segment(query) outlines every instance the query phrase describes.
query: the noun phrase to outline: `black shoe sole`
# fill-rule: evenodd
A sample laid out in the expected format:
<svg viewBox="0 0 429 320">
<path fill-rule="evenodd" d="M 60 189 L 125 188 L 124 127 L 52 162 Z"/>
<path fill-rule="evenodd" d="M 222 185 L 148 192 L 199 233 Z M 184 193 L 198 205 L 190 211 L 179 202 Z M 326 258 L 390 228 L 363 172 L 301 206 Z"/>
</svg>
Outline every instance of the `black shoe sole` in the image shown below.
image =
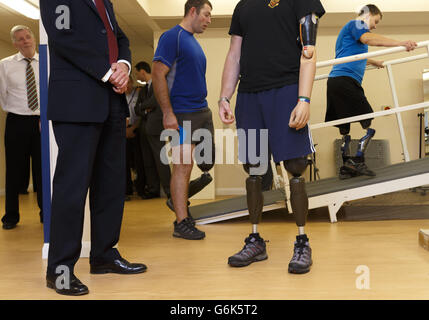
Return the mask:
<svg viewBox="0 0 429 320">
<path fill-rule="evenodd" d="M 5 230 L 10 230 L 16 228 L 17 226 L 16 224 L 12 225 L 7 224 L 5 225 L 4 223 L 2 228 Z"/>
<path fill-rule="evenodd" d="M 356 172 L 357 173 L 351 174 L 339 174 L 339 178 L 340 180 L 344 180 L 356 177 L 363 176 L 374 177 L 377 175 L 373 174 L 374 175 L 369 174 L 365 174 Z"/>
<path fill-rule="evenodd" d="M 339 174 L 340 179 L 345 179 L 360 176 L 366 176 L 375 177 L 376 175 L 375 173 L 371 171 L 369 172 L 365 172 L 357 170 L 357 169 L 345 166 L 342 167 L 343 172 Z M 343 176 L 344 178 L 341 177 Z"/>
<path fill-rule="evenodd" d="M 232 261 L 228 260 L 228 264 L 232 267 L 244 267 L 249 265 L 254 262 L 257 262 L 262 261 L 268 259 L 268 257 L 266 253 L 265 254 L 261 254 L 255 257 L 251 260 L 247 261 Z"/>
<path fill-rule="evenodd" d="M 90 274 L 105 274 L 109 273 L 120 274 L 128 275 L 129 274 L 138 274 L 143 273 L 147 271 L 147 268 L 142 269 L 138 271 L 130 272 L 123 272 L 117 271 L 113 269 L 98 269 L 98 270 L 94 268 L 95 269 L 90 269 Z"/>
<path fill-rule="evenodd" d="M 65 292 L 58 289 L 56 289 L 54 285 L 48 282 L 47 283 L 47 287 L 51 289 L 55 290 L 56 293 L 59 294 L 67 296 L 79 296 L 89 294 L 89 290 L 87 291 L 85 291 L 74 293 Z"/>
<path fill-rule="evenodd" d="M 355 177 L 350 174 L 339 174 L 339 179 L 342 180 L 353 178 L 353 177 Z"/>
<path fill-rule="evenodd" d="M 205 238 L 205 234 L 201 236 L 197 237 L 193 237 L 187 236 L 174 232 L 173 235 L 173 237 L 180 238 L 188 240 L 201 240 Z"/>
<path fill-rule="evenodd" d="M 288 271 L 289 273 L 294 274 L 304 274 L 309 272 L 310 270 L 310 268 L 304 269 L 298 269 L 290 268 L 289 266 Z"/>
<path fill-rule="evenodd" d="M 288 268 L 288 272 L 292 274 L 304 274 L 309 272 L 313 263 L 311 262 L 310 266 L 308 268 L 302 269 L 296 268 L 289 266 Z"/>
</svg>

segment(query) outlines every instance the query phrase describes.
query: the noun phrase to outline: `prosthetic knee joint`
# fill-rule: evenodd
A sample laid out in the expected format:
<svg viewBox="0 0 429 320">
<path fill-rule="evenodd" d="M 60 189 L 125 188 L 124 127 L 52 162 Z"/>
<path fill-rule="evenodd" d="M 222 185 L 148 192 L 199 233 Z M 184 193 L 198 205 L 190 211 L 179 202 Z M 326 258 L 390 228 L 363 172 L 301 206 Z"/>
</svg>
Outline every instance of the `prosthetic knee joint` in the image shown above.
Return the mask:
<svg viewBox="0 0 429 320">
<path fill-rule="evenodd" d="M 290 181 L 290 188 L 291 194 L 290 199 L 293 212 L 295 216 L 297 226 L 301 228 L 305 226 L 307 214 L 308 214 L 308 198 L 305 187 L 305 179 L 301 175 L 305 170 L 308 164 L 308 161 L 306 157 L 297 158 L 284 161 L 284 165 L 286 170 L 294 176 Z"/>
</svg>

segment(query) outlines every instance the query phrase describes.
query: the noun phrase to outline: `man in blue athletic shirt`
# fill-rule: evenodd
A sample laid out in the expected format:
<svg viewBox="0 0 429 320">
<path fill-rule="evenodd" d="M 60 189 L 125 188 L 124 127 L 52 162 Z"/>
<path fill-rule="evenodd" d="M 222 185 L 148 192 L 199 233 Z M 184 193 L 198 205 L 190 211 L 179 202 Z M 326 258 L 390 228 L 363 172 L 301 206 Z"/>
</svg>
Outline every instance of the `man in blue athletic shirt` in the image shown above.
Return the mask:
<svg viewBox="0 0 429 320">
<path fill-rule="evenodd" d="M 173 145 L 173 170 L 171 180 L 171 198 L 176 216 L 173 236 L 191 240 L 197 240 L 205 238 L 205 233 L 197 229 L 193 220 L 188 213 L 188 188 L 193 165 L 192 154 L 195 147 L 202 140 L 192 141 L 193 132 L 199 129 L 207 129 L 213 138 L 213 130 L 212 114 L 208 106 L 206 98 L 207 94 L 206 79 L 206 57 L 194 34 L 202 34 L 211 22 L 211 16 L 212 4 L 207 0 L 188 0 L 185 5 L 185 14 L 181 23 L 161 35 L 154 57 L 152 78 L 155 95 L 163 112 L 163 124 L 165 129 L 180 130 L 182 141 L 177 145 Z M 200 169 L 207 174 L 214 164 L 214 145 L 212 151 L 212 159 L 209 163 L 197 162 Z M 186 131 L 188 120 L 192 126 L 190 132 Z M 179 159 L 174 159 L 176 153 Z"/>
<path fill-rule="evenodd" d="M 374 112 L 365 96 L 364 91 L 361 85 L 367 64 L 380 68 L 384 67 L 382 62 L 368 59 L 335 65 L 330 73 L 327 85 L 327 108 L 325 122 Z M 372 33 L 382 18 L 382 12 L 374 5 L 370 4 L 362 8 L 357 19 L 348 22 L 339 33 L 336 44 L 336 59 L 368 52 L 368 46 L 381 46 L 386 47 L 405 46 L 408 51 L 412 50 L 418 45 L 413 41 L 399 41 L 391 39 Z M 355 157 L 349 156 L 350 130 L 350 123 L 342 124 L 337 126 L 343 136 L 343 142 L 341 148 L 343 163 L 339 173 L 339 178 L 344 179 L 362 175 L 375 176 L 375 173 L 366 166 L 364 155 L 366 149 L 376 130 L 370 128 L 372 119 L 366 119 L 359 122 L 363 129 L 367 129 L 366 135 L 360 139 L 357 152 Z"/>
</svg>

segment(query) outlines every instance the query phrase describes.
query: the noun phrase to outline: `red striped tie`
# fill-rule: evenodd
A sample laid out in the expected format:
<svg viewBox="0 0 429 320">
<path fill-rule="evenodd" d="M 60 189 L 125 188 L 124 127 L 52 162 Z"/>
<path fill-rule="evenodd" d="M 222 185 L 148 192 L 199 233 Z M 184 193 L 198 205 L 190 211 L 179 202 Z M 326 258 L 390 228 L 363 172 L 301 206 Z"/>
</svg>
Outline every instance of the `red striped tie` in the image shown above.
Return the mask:
<svg viewBox="0 0 429 320">
<path fill-rule="evenodd" d="M 38 98 L 37 88 L 35 78 L 34 71 L 31 65 L 31 63 L 33 59 L 27 58 L 24 59 L 27 61 L 26 76 L 27 94 L 28 106 L 32 111 L 36 111 L 39 107 Z"/>
<path fill-rule="evenodd" d="M 111 25 L 107 16 L 105 5 L 103 0 L 95 0 L 96 6 L 98 10 L 99 14 L 103 21 L 105 28 L 107 32 L 108 41 L 109 55 L 109 60 L 110 64 L 117 62 L 118 56 L 118 46 L 116 37 L 114 33 L 113 32 Z"/>
</svg>

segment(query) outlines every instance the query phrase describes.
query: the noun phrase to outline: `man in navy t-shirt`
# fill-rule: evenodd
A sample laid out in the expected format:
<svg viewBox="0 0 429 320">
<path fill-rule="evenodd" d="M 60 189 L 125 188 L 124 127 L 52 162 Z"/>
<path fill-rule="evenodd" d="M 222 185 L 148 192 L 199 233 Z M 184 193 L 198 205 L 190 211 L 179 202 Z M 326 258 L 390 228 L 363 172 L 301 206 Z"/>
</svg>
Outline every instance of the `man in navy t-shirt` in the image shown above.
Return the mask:
<svg viewBox="0 0 429 320">
<path fill-rule="evenodd" d="M 292 177 L 289 182 L 291 193 L 290 200 L 298 230 L 294 247 L 294 252 L 288 266 L 288 272 L 302 274 L 310 271 L 312 263 L 312 252 L 308 236 L 305 231 L 306 218 L 308 213 L 308 198 L 305 188 L 305 181 L 302 176 L 308 164 L 307 155 L 315 151 L 307 124 L 310 116 L 310 103 L 316 66 L 316 56 L 315 49 L 318 21 L 325 12 L 320 0 L 241 0 L 236 4 L 231 21 L 229 33 L 231 37 L 230 47 L 225 61 L 219 102 L 219 114 L 223 123 L 232 124 L 236 118 L 236 127 L 242 134 L 238 134 L 239 146 L 239 158 L 249 176 L 246 180 L 246 190 L 247 204 L 252 231 L 245 239 L 245 244 L 241 250 L 228 258 L 228 264 L 232 267 L 242 267 L 268 258 L 265 241 L 258 232 L 258 225 L 261 219 L 264 201 L 262 190 L 262 176 L 266 171 L 272 154 L 275 163 L 282 163 Z M 231 109 L 230 100 L 238 86 L 234 117 Z"/>
<path fill-rule="evenodd" d="M 205 139 L 209 139 L 212 147 L 210 156 L 214 155 L 212 114 L 208 106 L 206 98 L 207 94 L 206 79 L 206 57 L 194 34 L 203 33 L 211 22 L 211 16 L 212 4 L 207 0 L 188 0 L 185 5 L 185 15 L 181 23 L 161 35 L 154 57 L 152 78 L 155 95 L 163 113 L 163 124 L 165 129 L 171 129 L 180 131 L 180 141 L 172 141 L 173 149 L 173 170 L 171 180 L 171 199 L 167 203 L 172 203 L 176 216 L 173 236 L 191 240 L 196 240 L 205 238 L 205 233 L 195 228 L 195 223 L 189 215 L 188 208 L 188 198 L 192 191 L 188 189 L 193 163 L 192 154 L 197 144 L 203 141 L 207 143 Z M 210 161 L 195 161 L 206 176 L 215 163 L 212 156 Z M 194 140 L 198 134 L 192 135 L 197 129 L 205 129 L 209 137 L 205 136 L 203 140 L 199 139 Z"/>
<path fill-rule="evenodd" d="M 383 62 L 367 59 L 335 65 L 330 73 L 327 85 L 327 108 L 325 121 L 330 121 L 364 114 L 373 112 L 372 108 L 367 100 L 361 85 L 367 64 L 375 66 L 378 68 L 383 68 Z M 347 23 L 340 32 L 336 44 L 336 59 L 359 54 L 363 54 L 368 52 L 368 46 L 381 46 L 386 47 L 405 46 L 408 51 L 413 50 L 417 44 L 413 41 L 397 41 L 371 32 L 382 19 L 382 12 L 374 5 L 366 5 L 360 12 L 358 18 Z M 370 141 L 375 134 L 375 130 L 370 127 L 372 119 L 366 119 L 359 122 L 363 129 L 367 129 L 366 135 L 360 139 L 358 149 L 355 157 L 349 156 L 349 145 L 351 138 L 349 134 L 350 130 L 350 123 L 341 124 L 337 126 L 343 136 L 343 142 L 341 148 L 343 160 L 343 165 L 340 169 L 339 175 L 340 179 L 344 179 L 362 175 L 375 176 L 375 173 L 366 166 L 364 157 L 364 153 Z"/>
</svg>

